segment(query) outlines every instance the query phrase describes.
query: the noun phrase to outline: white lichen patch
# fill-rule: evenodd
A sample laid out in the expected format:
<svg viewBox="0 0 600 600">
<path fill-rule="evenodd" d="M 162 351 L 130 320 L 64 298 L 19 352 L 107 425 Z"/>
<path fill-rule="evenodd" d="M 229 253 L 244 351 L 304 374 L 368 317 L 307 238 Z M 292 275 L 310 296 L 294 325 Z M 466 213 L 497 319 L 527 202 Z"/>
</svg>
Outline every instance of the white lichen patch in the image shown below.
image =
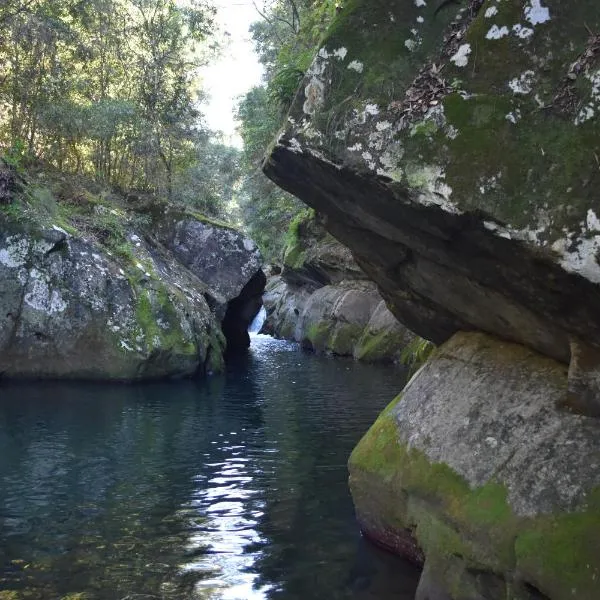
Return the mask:
<svg viewBox="0 0 600 600">
<path fill-rule="evenodd" d="M 496 6 L 491 6 L 485 11 L 484 16 L 486 18 L 490 18 L 494 16 L 498 13 L 498 10 Z"/>
<path fill-rule="evenodd" d="M 63 299 L 61 293 L 57 290 L 51 290 L 46 275 L 33 267 L 29 274 L 30 287 L 28 292 L 24 296 L 24 301 L 27 306 L 44 313 L 48 315 L 52 315 L 63 312 L 67 308 L 67 304 Z"/>
<path fill-rule="evenodd" d="M 445 181 L 445 172 L 440 166 L 432 165 L 413 164 L 406 167 L 406 178 L 409 185 L 414 189 L 419 192 L 419 203 L 428 206 L 434 205 L 451 214 L 462 214 L 460 210 L 450 199 L 453 192 L 451 187 Z"/>
<path fill-rule="evenodd" d="M 128 352 L 134 352 L 134 349 L 124 340 L 120 340 L 120 348 Z"/>
<path fill-rule="evenodd" d="M 586 73 L 585 78 L 591 83 L 590 98 L 589 102 L 581 108 L 576 117 L 575 121 L 575 125 L 579 125 L 588 121 L 594 117 L 600 107 L 600 70 L 590 73 Z"/>
<path fill-rule="evenodd" d="M 522 117 L 521 110 L 517 108 L 506 115 L 505 118 L 508 121 L 514 124 L 521 120 Z"/>
<path fill-rule="evenodd" d="M 468 64 L 468 58 L 472 51 L 470 43 L 466 43 L 461 45 L 458 49 L 456 53 L 452 56 L 450 60 L 458 67 L 466 67 Z"/>
<path fill-rule="evenodd" d="M 532 28 L 526 27 L 520 24 L 517 24 L 512 27 L 512 31 L 518 38 L 523 39 L 528 39 L 534 34 L 534 30 Z"/>
<path fill-rule="evenodd" d="M 340 60 L 344 60 L 347 55 L 348 51 L 346 47 L 341 47 L 333 51 L 333 56 L 338 59 Z"/>
<path fill-rule="evenodd" d="M 375 116 L 379 114 L 379 109 L 377 105 L 378 104 L 366 104 L 364 111 L 367 115 Z"/>
<path fill-rule="evenodd" d="M 589 209 L 586 216 L 586 226 L 589 231 L 593 231 L 600 232 L 600 220 L 592 209 Z"/>
<path fill-rule="evenodd" d="M 496 223 L 491 221 L 483 221 L 483 224 L 486 229 L 492 232 L 497 236 L 506 239 L 512 239 L 511 231 L 507 228 Z"/>
<path fill-rule="evenodd" d="M 352 146 L 348 147 L 347 150 L 351 152 L 357 152 L 362 151 L 363 147 L 361 143 L 359 141 Z"/>
<path fill-rule="evenodd" d="M 418 16 L 416 20 L 418 22 L 416 23 L 422 24 L 426 21 L 425 20 L 422 16 Z"/>
<path fill-rule="evenodd" d="M 550 20 L 550 13 L 549 9 L 541 5 L 541 0 L 530 0 L 529 4 L 525 6 L 524 12 L 526 20 L 533 25 L 542 24 Z"/>
<path fill-rule="evenodd" d="M 381 132 L 389 129 L 393 126 L 392 125 L 389 121 L 385 120 L 383 121 L 377 122 L 375 127 L 377 131 Z"/>
<path fill-rule="evenodd" d="M 508 83 L 508 87 L 512 90 L 514 94 L 526 95 L 532 92 L 533 86 L 533 82 L 535 74 L 533 70 L 527 70 L 518 77 L 513 79 Z"/>
<path fill-rule="evenodd" d="M 489 40 L 496 40 L 500 39 L 509 35 L 509 31 L 508 27 L 504 26 L 500 27 L 497 25 L 493 25 L 487 33 L 485 37 Z"/>
<path fill-rule="evenodd" d="M 347 68 L 351 70 L 353 70 L 359 73 L 363 72 L 364 67 L 363 63 L 360 62 L 356 60 L 352 60 L 348 65 Z"/>
<path fill-rule="evenodd" d="M 407 49 L 411 52 L 412 52 L 417 48 L 418 44 L 416 40 L 410 38 L 405 40 L 404 44 Z"/>
<path fill-rule="evenodd" d="M 289 140 L 289 148 L 291 152 L 298 154 L 302 154 L 303 152 L 302 147 L 299 141 L 294 137 Z"/>
<path fill-rule="evenodd" d="M 19 268 L 25 265 L 30 248 L 28 240 L 26 238 L 18 236 L 11 236 L 6 239 L 6 246 L 0 249 L 0 264 L 9 268 Z"/>
<path fill-rule="evenodd" d="M 571 235 L 569 238 L 557 240 L 552 246 L 553 250 L 561 255 L 560 265 L 567 271 L 578 274 L 595 283 L 600 283 L 600 266 L 597 258 L 600 254 L 600 235 L 595 235 L 591 237 L 575 236 Z"/>
<path fill-rule="evenodd" d="M 565 236 L 552 244 L 552 249 L 560 255 L 560 264 L 567 271 L 578 274 L 594 283 L 600 283 L 600 265 L 598 261 L 600 257 L 600 220 L 593 209 L 588 209 L 585 220 L 581 222 L 581 232 L 565 232 Z"/>
<path fill-rule="evenodd" d="M 418 9 L 419 8 L 427 6 L 427 2 L 424 0 L 415 0 L 415 5 Z"/>
<path fill-rule="evenodd" d="M 313 76 L 305 88 L 305 97 L 306 99 L 303 106 L 304 114 L 313 115 L 324 102 L 324 84 L 315 76 Z"/>
<path fill-rule="evenodd" d="M 595 111 L 592 105 L 587 105 L 582 107 L 576 117 L 574 124 L 579 125 L 591 119 L 595 116 Z"/>
</svg>

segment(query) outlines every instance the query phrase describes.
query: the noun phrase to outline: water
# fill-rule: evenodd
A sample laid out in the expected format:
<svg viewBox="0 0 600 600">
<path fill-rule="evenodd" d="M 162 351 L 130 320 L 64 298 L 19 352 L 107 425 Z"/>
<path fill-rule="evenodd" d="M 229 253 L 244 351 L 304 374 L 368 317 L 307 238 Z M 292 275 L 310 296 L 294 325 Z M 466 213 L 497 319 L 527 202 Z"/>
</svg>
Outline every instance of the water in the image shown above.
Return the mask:
<svg viewBox="0 0 600 600">
<path fill-rule="evenodd" d="M 267 313 L 265 307 L 262 305 L 259 311 L 253 320 L 248 330 L 250 334 L 258 334 L 262 328 L 266 319 Z"/>
<path fill-rule="evenodd" d="M 347 487 L 346 459 L 358 439 L 402 386 L 402 375 L 391 368 L 379 368 L 300 353 L 295 345 L 255 335 L 249 356 L 230 366 L 227 374 L 201 383 L 187 382 L 128 387 L 55 384 L 0 385 L 0 599 L 59 600 L 241 599 L 299 599 L 413 600 L 417 574 L 411 566 L 371 546 L 358 533 Z"/>
</svg>

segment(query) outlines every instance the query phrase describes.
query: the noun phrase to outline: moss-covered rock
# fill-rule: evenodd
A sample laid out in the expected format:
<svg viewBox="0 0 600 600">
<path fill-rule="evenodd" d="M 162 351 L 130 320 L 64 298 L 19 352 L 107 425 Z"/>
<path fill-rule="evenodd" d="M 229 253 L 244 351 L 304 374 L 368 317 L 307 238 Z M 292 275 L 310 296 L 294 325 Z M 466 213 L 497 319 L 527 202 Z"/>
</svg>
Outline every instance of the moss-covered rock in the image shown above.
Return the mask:
<svg viewBox="0 0 600 600">
<path fill-rule="evenodd" d="M 260 268 L 260 256 L 254 244 L 235 231 L 201 221 L 184 211 L 161 211 L 160 226 L 153 227 L 147 213 L 139 214 L 102 202 L 68 214 L 47 188 L 48 206 L 32 205 L 33 191 L 23 184 L 21 195 L 15 194 L 8 210 L 0 210 L 0 373 L 5 377 L 34 378 L 67 378 L 126 381 L 187 376 L 221 370 L 226 341 L 222 331 L 222 321 L 232 344 L 247 347 L 247 327 L 260 307 L 265 278 Z M 165 231 L 174 231 L 170 239 Z"/>
<path fill-rule="evenodd" d="M 353 350 L 354 357 L 358 360 L 366 362 L 399 362 L 402 352 L 415 336 L 401 324 L 395 318 L 382 300 L 370 317 L 369 322 L 356 343 Z"/>
<path fill-rule="evenodd" d="M 43 229 L 30 226 L 23 227 L 4 221 L 0 237 L 0 301 L 3 325 L 0 329 L 0 371 L 7 377 L 62 378 L 129 380 L 190 375 L 203 370 L 209 352 L 222 354 L 224 343 L 218 322 L 204 299 L 201 287 L 195 288 L 183 267 L 169 264 L 171 279 L 161 278 L 162 258 L 154 260 L 140 238 L 133 233 L 131 259 L 110 255 L 98 244 L 71 235 L 60 229 Z"/>
<path fill-rule="evenodd" d="M 598 201 L 600 138 L 600 44 L 594 32 L 600 29 L 600 6 L 594 1 L 473 0 L 447 3 L 437 12 L 436 3 L 407 0 L 345 1 L 300 89 L 285 128 L 263 165 L 267 175 L 322 214 L 328 230 L 352 251 L 360 267 L 377 282 L 395 317 L 422 337 L 440 344 L 458 330 L 480 329 L 523 344 L 568 363 L 571 337 L 597 348 L 600 337 L 600 263 L 600 205 Z"/>
<path fill-rule="evenodd" d="M 418 561 L 424 557 L 427 566 L 422 598 L 432 582 L 454 599 L 486 598 L 529 599 L 538 598 L 594 600 L 600 593 L 600 425 L 598 420 L 561 412 L 557 407 L 567 391 L 566 367 L 524 348 L 480 334 L 458 334 L 435 352 L 432 359 L 414 376 L 400 396 L 384 411 L 350 457 L 350 485 L 363 531 L 374 539 Z"/>
</svg>

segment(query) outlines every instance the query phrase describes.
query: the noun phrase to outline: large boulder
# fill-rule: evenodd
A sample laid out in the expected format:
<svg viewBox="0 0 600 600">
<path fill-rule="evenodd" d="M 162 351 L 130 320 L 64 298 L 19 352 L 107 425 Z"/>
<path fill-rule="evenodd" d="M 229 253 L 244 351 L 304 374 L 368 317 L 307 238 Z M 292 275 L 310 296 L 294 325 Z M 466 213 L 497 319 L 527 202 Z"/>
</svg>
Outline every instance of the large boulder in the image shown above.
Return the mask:
<svg viewBox="0 0 600 600">
<path fill-rule="evenodd" d="M 173 254 L 175 258 L 209 287 L 217 302 L 217 310 L 223 317 L 227 307 L 227 303 L 240 295 L 243 289 L 254 276 L 261 270 L 262 262 L 260 251 L 254 242 L 233 228 L 217 224 L 185 212 L 167 210 L 158 221 L 156 229 L 157 239 Z"/>
<path fill-rule="evenodd" d="M 28 217 L 23 207 L 15 206 L 22 215 L 16 219 L 9 213 L 0 216 L 0 372 L 4 377 L 35 378 L 66 378 L 127 381 L 196 375 L 221 370 L 225 350 L 245 349 L 249 344 L 247 328 L 260 307 L 265 278 L 260 268 L 260 256 L 255 244 L 230 228 L 204 222 L 189 213 L 168 211 L 159 218 L 155 227 L 147 223 L 140 228 L 135 223 L 148 221 L 109 206 L 96 205 L 84 232 L 69 225 L 69 232 L 38 216 Z M 166 224 L 173 224 L 174 238 L 165 237 Z M 109 223 L 107 234 L 98 223 Z M 104 235 L 89 235 L 94 227 Z"/>
<path fill-rule="evenodd" d="M 21 227 L 4 221 L 0 234 L 0 372 L 7 377 L 131 380 L 185 376 L 219 368 L 224 344 L 218 321 L 211 312 L 200 289 L 192 285 L 184 272 L 166 279 L 160 276 L 161 262 L 152 260 L 149 253 L 131 259 L 127 266 L 93 242 L 73 236 L 58 228 Z"/>
<path fill-rule="evenodd" d="M 287 237 L 287 243 L 284 250 L 282 276 L 290 285 L 314 290 L 325 285 L 334 285 L 342 281 L 355 280 L 366 280 L 367 276 L 356 264 L 349 249 L 340 243 L 328 233 L 320 219 L 310 210 L 297 215 L 289 226 Z"/>
<path fill-rule="evenodd" d="M 157 221 L 155 232 L 158 240 L 171 252 L 177 261 L 183 265 L 208 286 L 210 292 L 207 298 L 217 317 L 222 321 L 228 352 L 244 351 L 250 346 L 250 340 L 247 329 L 262 305 L 262 294 L 267 280 L 262 270 L 262 258 L 256 243 L 233 228 L 217 224 L 186 212 L 167 210 Z"/>
<path fill-rule="evenodd" d="M 377 542 L 425 566 L 417 599 L 506 600 L 596 600 L 600 595 L 600 422 L 596 419 L 563 412 L 559 408 L 567 389 L 567 366 L 524 347 L 479 333 L 459 333 L 437 350 L 431 359 L 410 381 L 400 396 L 385 410 L 354 451 L 350 459 L 350 485 L 363 531 Z"/>
<path fill-rule="evenodd" d="M 600 44 L 594 32 L 600 30 L 600 5 L 592 0 L 572 2 L 522 0 L 447 2 L 436 3 L 410 0 L 360 0 L 344 3 L 299 91 L 284 130 L 264 163 L 264 173 L 320 213 L 328 230 L 351 249 L 360 267 L 378 284 L 394 316 L 421 336 L 441 344 L 459 330 L 482 330 L 525 345 L 561 361 L 569 363 L 573 341 L 586 350 L 600 346 L 600 264 L 600 203 L 596 194 L 600 181 L 600 94 Z"/>
<path fill-rule="evenodd" d="M 272 277 L 267 286 L 263 301 L 268 314 L 263 330 L 276 336 L 301 342 L 304 347 L 319 352 L 327 352 L 342 356 L 353 356 L 357 359 L 372 362 L 397 362 L 404 347 L 414 336 L 390 313 L 375 286 L 355 262 L 349 250 L 327 233 L 322 223 L 310 210 L 297 216 L 290 226 L 281 275 Z"/>
<path fill-rule="evenodd" d="M 401 352 L 414 337 L 389 311 L 373 283 L 359 280 L 343 281 L 333 285 L 325 285 L 312 292 L 310 287 L 288 283 L 283 277 L 279 276 L 269 280 L 263 300 L 268 315 L 263 330 L 276 336 L 300 342 L 305 349 L 342 356 L 349 356 L 365 362 L 398 362 Z"/>
</svg>

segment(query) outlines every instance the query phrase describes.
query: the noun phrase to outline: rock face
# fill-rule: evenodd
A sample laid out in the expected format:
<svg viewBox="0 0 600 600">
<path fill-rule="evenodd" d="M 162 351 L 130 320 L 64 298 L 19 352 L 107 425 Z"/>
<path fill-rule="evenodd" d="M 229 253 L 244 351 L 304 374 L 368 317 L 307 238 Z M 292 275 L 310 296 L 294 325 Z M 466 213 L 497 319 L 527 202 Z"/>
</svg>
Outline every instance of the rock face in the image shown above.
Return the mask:
<svg viewBox="0 0 600 600">
<path fill-rule="evenodd" d="M 282 133 L 264 162 L 264 173 L 317 211 L 329 232 L 350 248 L 358 264 L 377 284 L 393 315 L 418 335 L 445 346 L 366 436 L 351 460 L 353 494 L 364 530 L 381 542 L 417 560 L 426 557 L 419 599 L 600 598 L 598 545 L 600 449 L 597 445 L 600 404 L 600 204 L 598 197 L 600 140 L 600 4 L 591 0 L 467 0 L 460 2 L 358 0 L 344 3 L 302 84 Z M 518 365 L 507 352 L 523 360 Z"/>
<path fill-rule="evenodd" d="M 224 227 L 217 227 L 211 223 L 183 217 L 179 213 L 167 212 L 160 220 L 157 230 L 157 236 L 161 243 L 172 252 L 175 258 L 208 286 L 210 293 L 207 297 L 218 318 L 223 322 L 223 332 L 227 340 L 228 350 L 234 352 L 248 348 L 250 341 L 247 331 L 250 324 L 262 305 L 262 294 L 265 287 L 266 278 L 261 268 L 262 260 L 259 249 L 254 242 L 233 229 Z"/>
<path fill-rule="evenodd" d="M 350 484 L 363 530 L 375 540 L 419 562 L 425 557 L 426 565 L 418 598 L 496 599 L 562 599 L 595 600 L 600 594 L 600 423 L 597 419 L 561 412 L 555 407 L 567 391 L 567 367 L 523 347 L 477 333 L 459 333 L 440 348 L 381 416 L 354 451 L 350 461 Z"/>
<path fill-rule="evenodd" d="M 372 362 L 396 362 L 405 346 L 415 337 L 391 315 L 373 282 L 367 281 L 347 249 L 326 233 L 322 226 L 310 217 L 297 222 L 296 237 L 286 250 L 282 275 L 270 278 L 263 301 L 267 310 L 267 319 L 263 330 L 276 336 L 300 342 L 305 348 L 320 352 L 326 352 L 341 356 L 352 356 L 360 360 Z"/>
<path fill-rule="evenodd" d="M 89 239 L 70 234 L 58 227 L 18 222 L 0 216 L 0 372 L 4 377 L 65 378 L 127 381 L 168 377 L 182 377 L 221 369 L 226 342 L 220 326 L 230 300 L 235 302 L 249 280 L 255 280 L 253 294 L 260 296 L 260 266 L 255 248 L 245 251 L 245 264 L 240 249 L 250 244 L 240 235 L 227 231 L 221 248 L 224 256 L 236 256 L 233 261 L 222 260 L 220 274 L 211 280 L 215 290 L 184 265 L 149 233 L 129 232 L 127 245 L 120 248 L 118 255 Z M 176 223 L 181 230 L 194 230 L 196 221 L 189 217 Z M 201 235 L 218 237 L 217 227 L 201 226 Z M 240 319 L 234 319 L 232 338 L 236 334 Z M 246 297 L 239 312 L 249 311 Z M 215 298 L 224 304 L 221 310 Z M 194 265 L 201 263 L 196 255 Z"/>
<path fill-rule="evenodd" d="M 328 231 L 351 249 L 360 267 L 378 284 L 393 313 L 415 333 L 440 344 L 458 330 L 482 330 L 528 346 L 564 362 L 569 362 L 571 338 L 597 348 L 600 338 L 600 266 L 596 257 L 600 242 L 600 206 L 596 192 L 600 177 L 595 155 L 600 152 L 597 86 L 593 83 L 600 77 L 599 42 L 588 33 L 600 29 L 600 6 L 590 0 L 578 3 L 517 1 L 450 3 L 437 13 L 435 4 L 408 0 L 358 2 L 345 4 L 299 91 L 286 128 L 263 166 L 267 175 L 322 214 Z"/>
</svg>

